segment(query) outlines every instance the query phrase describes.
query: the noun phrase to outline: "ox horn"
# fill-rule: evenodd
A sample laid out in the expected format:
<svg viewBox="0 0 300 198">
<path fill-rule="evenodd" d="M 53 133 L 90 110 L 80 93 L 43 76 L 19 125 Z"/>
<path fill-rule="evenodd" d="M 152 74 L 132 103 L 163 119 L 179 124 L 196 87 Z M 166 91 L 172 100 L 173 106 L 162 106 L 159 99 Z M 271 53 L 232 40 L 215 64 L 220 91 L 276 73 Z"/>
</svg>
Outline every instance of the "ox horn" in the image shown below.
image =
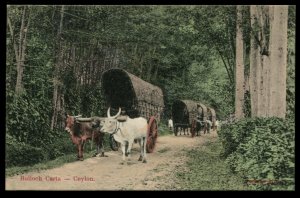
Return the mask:
<svg viewBox="0 0 300 198">
<path fill-rule="evenodd" d="M 81 115 L 76 115 L 78 116 L 74 116 L 74 118 L 78 118 L 83 116 Z"/>
<path fill-rule="evenodd" d="M 110 106 L 107 111 L 107 117 L 110 118 L 111 117 L 110 114 Z"/>
<path fill-rule="evenodd" d="M 121 113 L 121 108 L 119 106 L 119 110 L 118 113 L 114 116 L 111 117 L 114 118 L 118 117 Z"/>
<path fill-rule="evenodd" d="M 79 122 L 91 122 L 92 120 L 92 118 L 77 118 L 76 120 Z"/>
<path fill-rule="evenodd" d="M 107 112 L 108 118 L 114 118 L 118 117 L 121 113 L 121 109 L 119 106 L 119 110 L 118 113 L 114 116 L 110 116 L 110 106 Z"/>
</svg>

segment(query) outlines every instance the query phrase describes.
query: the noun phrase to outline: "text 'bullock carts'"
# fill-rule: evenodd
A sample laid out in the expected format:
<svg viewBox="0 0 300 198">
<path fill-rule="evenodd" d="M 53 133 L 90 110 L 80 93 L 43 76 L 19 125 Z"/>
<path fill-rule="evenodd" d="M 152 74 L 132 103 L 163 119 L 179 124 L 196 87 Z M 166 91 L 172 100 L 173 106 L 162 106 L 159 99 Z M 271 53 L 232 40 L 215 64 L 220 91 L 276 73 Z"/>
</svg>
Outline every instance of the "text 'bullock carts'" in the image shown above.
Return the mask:
<svg viewBox="0 0 300 198">
<path fill-rule="evenodd" d="M 147 143 L 146 148 L 149 153 L 153 152 L 157 138 L 158 134 L 158 123 L 160 119 L 160 115 L 164 107 L 163 97 L 163 93 L 160 88 L 149 83 L 126 71 L 122 69 L 109 69 L 103 73 L 102 78 L 102 87 L 103 93 L 105 97 L 105 108 L 111 107 L 113 114 L 117 113 L 119 106 L 130 118 L 145 117 L 148 121 L 148 126 Z M 104 108 L 102 112 L 105 112 Z"/>
</svg>

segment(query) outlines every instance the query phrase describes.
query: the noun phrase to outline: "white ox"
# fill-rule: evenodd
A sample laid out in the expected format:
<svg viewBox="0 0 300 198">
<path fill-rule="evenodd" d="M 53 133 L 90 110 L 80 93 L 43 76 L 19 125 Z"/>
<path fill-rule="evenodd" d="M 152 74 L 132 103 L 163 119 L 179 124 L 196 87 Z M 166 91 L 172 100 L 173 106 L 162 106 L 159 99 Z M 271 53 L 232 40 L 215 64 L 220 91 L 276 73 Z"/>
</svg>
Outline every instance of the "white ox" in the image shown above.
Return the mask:
<svg viewBox="0 0 300 198">
<path fill-rule="evenodd" d="M 113 134 L 114 139 L 121 144 L 122 152 L 123 153 L 122 160 L 122 164 L 126 163 L 126 154 L 128 158 L 129 161 L 131 156 L 130 154 L 132 145 L 135 139 L 138 140 L 140 147 L 140 156 L 138 160 L 138 161 L 142 161 L 143 163 L 147 163 L 146 156 L 146 141 L 148 124 L 146 119 L 141 117 L 132 119 L 128 117 L 127 116 L 127 120 L 123 122 L 119 122 L 117 119 L 121 112 L 121 110 L 119 107 L 119 112 L 114 116 L 110 116 L 110 107 L 107 112 L 107 118 L 105 118 L 104 124 L 100 131 L 106 133 Z M 127 152 L 126 150 L 126 144 L 128 144 Z"/>
</svg>

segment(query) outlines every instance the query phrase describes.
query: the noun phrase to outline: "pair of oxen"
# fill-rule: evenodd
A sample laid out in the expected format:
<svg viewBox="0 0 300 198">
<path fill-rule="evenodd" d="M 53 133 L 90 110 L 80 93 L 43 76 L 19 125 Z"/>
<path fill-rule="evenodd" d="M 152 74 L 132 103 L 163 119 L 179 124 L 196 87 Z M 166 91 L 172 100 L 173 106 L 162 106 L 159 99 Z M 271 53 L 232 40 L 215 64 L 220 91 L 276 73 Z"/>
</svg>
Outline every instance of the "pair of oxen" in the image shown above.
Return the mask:
<svg viewBox="0 0 300 198">
<path fill-rule="evenodd" d="M 107 112 L 107 118 L 101 117 L 81 118 L 81 116 L 74 116 L 66 115 L 65 130 L 69 133 L 73 143 L 77 146 L 77 159 L 83 161 L 83 153 L 84 145 L 87 140 L 93 140 L 97 148 L 97 152 L 93 155 L 96 156 L 99 154 L 100 157 L 105 157 L 104 150 L 104 134 L 107 133 L 113 136 L 114 140 L 121 144 L 122 154 L 122 164 L 127 163 L 126 156 L 129 161 L 131 157 L 131 149 L 134 142 L 136 140 L 140 143 L 140 156 L 138 160 L 146 163 L 146 141 L 148 124 L 146 119 L 141 117 L 136 118 L 132 119 L 127 116 L 120 116 L 121 112 L 121 107 L 115 116 L 110 116 L 110 107 Z M 122 117 L 122 119 L 118 118 Z"/>
</svg>

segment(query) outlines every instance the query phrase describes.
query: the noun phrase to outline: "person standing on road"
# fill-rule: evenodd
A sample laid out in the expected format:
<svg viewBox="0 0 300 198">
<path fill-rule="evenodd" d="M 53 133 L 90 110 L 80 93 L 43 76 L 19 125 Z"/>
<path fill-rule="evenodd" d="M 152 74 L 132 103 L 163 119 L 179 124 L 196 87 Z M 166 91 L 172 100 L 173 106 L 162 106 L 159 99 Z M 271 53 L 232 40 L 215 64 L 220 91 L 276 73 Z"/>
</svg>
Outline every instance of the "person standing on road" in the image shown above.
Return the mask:
<svg viewBox="0 0 300 198">
<path fill-rule="evenodd" d="M 170 130 L 173 130 L 173 120 L 170 118 L 168 121 L 168 126 Z"/>
</svg>

